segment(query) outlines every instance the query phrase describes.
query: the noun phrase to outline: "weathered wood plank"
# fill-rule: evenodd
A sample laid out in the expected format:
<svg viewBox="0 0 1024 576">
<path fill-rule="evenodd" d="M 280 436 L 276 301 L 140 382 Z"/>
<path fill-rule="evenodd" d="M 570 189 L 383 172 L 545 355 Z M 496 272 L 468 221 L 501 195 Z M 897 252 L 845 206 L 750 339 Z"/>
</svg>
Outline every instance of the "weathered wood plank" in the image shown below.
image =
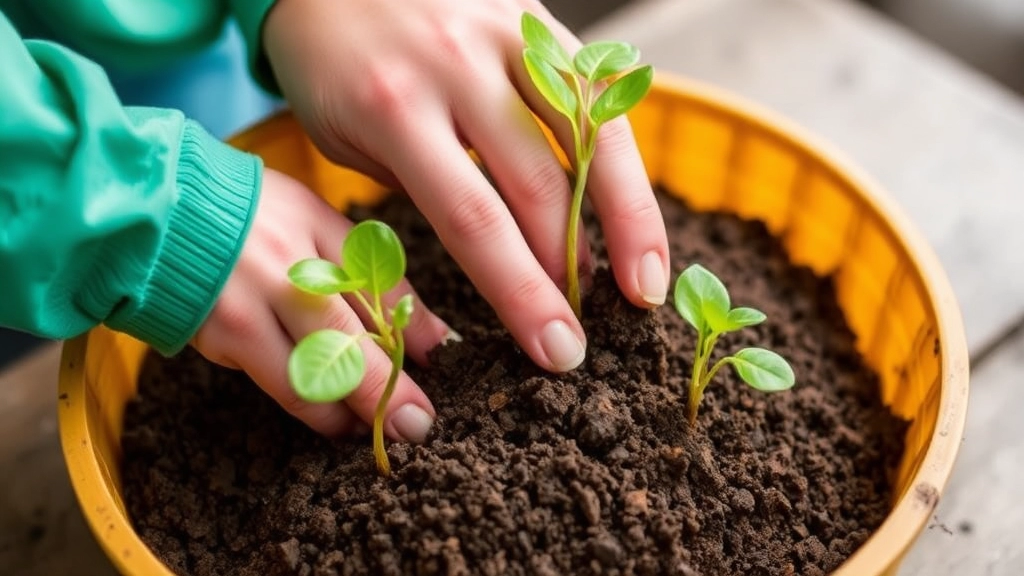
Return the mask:
<svg viewBox="0 0 1024 576">
<path fill-rule="evenodd" d="M 928 238 L 946 268 L 962 306 L 971 350 L 978 350 L 1004 330 L 1014 317 L 1024 313 L 1024 267 L 1019 266 L 1024 243 L 1024 105 L 1018 97 L 852 1 L 828 0 L 651 0 L 640 2 L 587 30 L 586 37 L 623 39 L 635 43 L 656 67 L 719 85 L 790 117 L 852 158 L 890 191 Z"/>
<path fill-rule="evenodd" d="M 954 474 L 937 509 L 933 525 L 924 532 L 906 560 L 901 573 L 905 576 L 945 576 L 964 575 L 1013 576 L 1024 574 L 1024 553 L 1020 533 L 1024 523 L 1024 506 L 1019 505 L 1024 492 L 1024 421 L 1019 412 L 1024 403 L 1024 388 L 1021 375 L 1024 371 L 1024 334 L 1020 334 L 1011 342 L 1005 345 L 973 374 L 970 407 L 964 438 Z"/>
</svg>

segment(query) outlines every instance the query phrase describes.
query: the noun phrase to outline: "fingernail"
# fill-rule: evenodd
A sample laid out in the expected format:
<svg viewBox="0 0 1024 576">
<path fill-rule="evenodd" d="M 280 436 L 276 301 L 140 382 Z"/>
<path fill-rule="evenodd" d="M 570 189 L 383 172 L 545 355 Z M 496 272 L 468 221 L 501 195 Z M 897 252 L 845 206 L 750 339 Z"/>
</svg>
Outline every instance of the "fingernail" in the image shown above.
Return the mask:
<svg viewBox="0 0 1024 576">
<path fill-rule="evenodd" d="M 645 254 L 640 260 L 638 274 L 638 282 L 642 300 L 656 306 L 664 304 L 667 294 L 667 280 L 660 255 L 655 250 Z"/>
<path fill-rule="evenodd" d="M 433 423 L 433 418 L 419 406 L 410 403 L 404 405 L 396 410 L 392 418 L 392 423 L 395 429 L 401 437 L 410 442 L 415 443 L 423 443 L 426 439 Z"/>
<path fill-rule="evenodd" d="M 585 347 L 565 322 L 560 320 L 553 320 L 546 325 L 541 334 L 541 346 L 555 370 L 563 372 L 572 370 L 580 365 L 585 357 Z"/>
<path fill-rule="evenodd" d="M 442 345 L 447 344 L 451 342 L 463 342 L 463 337 L 458 332 L 451 328 L 449 328 L 448 331 L 442 339 Z"/>
</svg>

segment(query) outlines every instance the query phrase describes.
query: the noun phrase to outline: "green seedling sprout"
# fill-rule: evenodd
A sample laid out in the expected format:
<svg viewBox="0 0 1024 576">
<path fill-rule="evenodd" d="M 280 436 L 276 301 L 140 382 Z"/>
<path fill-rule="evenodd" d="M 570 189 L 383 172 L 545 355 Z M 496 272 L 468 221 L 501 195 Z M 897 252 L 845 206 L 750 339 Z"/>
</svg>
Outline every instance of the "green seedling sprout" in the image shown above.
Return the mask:
<svg viewBox="0 0 1024 576">
<path fill-rule="evenodd" d="M 796 383 L 793 370 L 786 360 L 776 353 L 762 348 L 745 348 L 732 355 L 720 359 L 708 371 L 708 365 L 713 348 L 721 335 L 759 324 L 767 318 L 760 310 L 746 307 L 731 308 L 730 297 L 723 283 L 712 273 L 697 263 L 688 267 L 677 280 L 674 291 L 675 306 L 682 318 L 696 329 L 698 334 L 695 356 L 688 392 L 688 416 L 691 426 L 695 422 L 699 406 L 707 386 L 722 366 L 730 363 L 740 378 L 752 388 L 765 392 L 775 392 L 789 389 Z"/>
<path fill-rule="evenodd" d="M 392 310 L 384 310 L 382 296 L 397 285 L 404 276 L 406 264 L 405 252 L 400 240 L 390 227 L 380 221 L 368 220 L 354 226 L 343 243 L 340 266 L 326 259 L 313 258 L 296 262 L 287 273 L 293 285 L 306 292 L 318 295 L 348 294 L 361 305 L 372 322 L 375 333 L 367 332 L 354 336 L 331 328 L 315 331 L 302 339 L 291 353 L 288 365 L 289 378 L 297 395 L 308 402 L 327 403 L 339 401 L 354 392 L 365 374 L 365 360 L 359 341 L 370 338 L 387 353 L 391 361 L 391 370 L 385 388 L 376 408 L 373 426 L 373 449 L 378 470 L 382 476 L 390 475 L 390 465 L 385 447 L 383 430 L 385 410 L 403 366 L 405 352 L 403 330 L 408 325 L 413 309 L 412 296 L 407 294 L 400 299 Z"/>
<path fill-rule="evenodd" d="M 532 14 L 524 13 L 521 20 L 521 28 L 524 41 L 523 59 L 529 76 L 539 92 L 556 111 L 568 118 L 571 125 L 575 155 L 574 168 L 576 178 L 569 217 L 566 245 L 567 261 L 567 298 L 578 318 L 581 314 L 580 291 L 577 264 L 577 236 L 583 197 L 589 170 L 595 152 L 598 130 L 603 124 L 625 113 L 639 102 L 649 90 L 654 70 L 648 65 L 633 69 L 641 55 L 636 47 L 622 42 L 596 42 L 585 45 L 572 58 L 556 39 L 548 27 Z"/>
</svg>

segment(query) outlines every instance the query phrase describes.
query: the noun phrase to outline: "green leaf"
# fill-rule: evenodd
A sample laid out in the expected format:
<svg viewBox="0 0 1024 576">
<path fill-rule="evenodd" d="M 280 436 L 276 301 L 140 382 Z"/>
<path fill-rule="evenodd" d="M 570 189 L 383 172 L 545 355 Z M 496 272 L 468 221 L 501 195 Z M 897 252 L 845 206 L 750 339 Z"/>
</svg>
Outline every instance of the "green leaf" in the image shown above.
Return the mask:
<svg viewBox="0 0 1024 576">
<path fill-rule="evenodd" d="M 576 123 L 576 113 L 578 105 L 577 98 L 565 79 L 552 65 L 542 60 L 538 54 L 532 48 L 526 48 L 523 53 L 524 62 L 530 78 L 541 94 L 555 110 L 569 118 L 572 122 Z"/>
<path fill-rule="evenodd" d="M 300 341 L 290 355 L 288 366 L 289 377 L 296 394 L 305 401 L 318 403 L 335 402 L 347 396 L 357 388 L 365 373 L 365 360 L 357 338 L 340 331 L 326 329 L 311 333 Z"/>
<path fill-rule="evenodd" d="M 367 220 L 358 224 L 349 232 L 342 249 L 342 268 L 349 278 L 366 282 L 364 288 L 373 294 L 382 294 L 394 288 L 402 279 L 405 273 L 406 262 L 404 248 L 396 233 L 387 225 L 382 222 L 374 220 Z"/>
<path fill-rule="evenodd" d="M 745 348 L 738 352 L 729 360 L 742 380 L 755 389 L 765 392 L 773 392 L 786 390 L 792 387 L 795 382 L 794 372 L 788 362 L 775 352 L 761 348 Z"/>
<path fill-rule="evenodd" d="M 734 331 L 745 327 L 752 326 L 762 323 L 766 319 L 766 315 L 762 312 L 753 308 L 743 307 L 738 307 L 729 311 L 726 319 L 728 327 L 725 331 Z"/>
<path fill-rule="evenodd" d="M 360 289 L 365 285 L 365 281 L 349 279 L 342 268 L 327 260 L 316 258 L 310 258 L 295 263 L 288 269 L 288 276 L 291 282 L 298 288 L 308 293 L 320 295 L 329 295 L 350 292 Z"/>
<path fill-rule="evenodd" d="M 540 19 L 529 13 L 524 12 L 521 19 L 521 31 L 526 47 L 536 53 L 540 60 L 546 62 L 556 69 L 569 74 L 574 73 L 572 60 L 568 53 L 558 41 L 550 30 Z"/>
<path fill-rule="evenodd" d="M 625 113 L 639 103 L 647 93 L 651 85 L 653 77 L 653 68 L 648 65 L 634 70 L 610 84 L 601 94 L 594 103 L 590 111 L 591 120 L 598 126 Z"/>
<path fill-rule="evenodd" d="M 392 320 L 392 324 L 395 330 L 400 331 L 408 326 L 413 310 L 413 298 L 411 294 L 406 294 L 397 302 L 395 308 L 391 311 Z"/>
<path fill-rule="evenodd" d="M 590 82 L 596 82 L 621 72 L 637 63 L 640 57 L 639 49 L 629 44 L 622 42 L 596 42 L 583 46 L 573 59 L 576 70 Z"/>
<path fill-rule="evenodd" d="M 674 291 L 674 301 L 676 309 L 683 318 L 702 334 L 708 329 L 714 333 L 720 333 L 727 324 L 727 318 L 730 307 L 730 299 L 725 287 L 716 276 L 699 264 L 691 264 L 677 279 Z"/>
</svg>

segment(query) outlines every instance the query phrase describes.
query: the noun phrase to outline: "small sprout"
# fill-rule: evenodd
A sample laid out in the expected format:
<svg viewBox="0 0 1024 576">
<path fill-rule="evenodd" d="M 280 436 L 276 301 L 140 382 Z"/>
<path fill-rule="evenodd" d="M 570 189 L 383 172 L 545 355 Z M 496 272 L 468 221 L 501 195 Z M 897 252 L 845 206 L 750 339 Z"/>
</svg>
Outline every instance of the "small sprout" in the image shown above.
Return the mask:
<svg viewBox="0 0 1024 576">
<path fill-rule="evenodd" d="M 572 58 L 550 31 L 536 16 L 524 12 L 520 24 L 525 45 L 523 59 L 527 72 L 539 92 L 554 109 L 568 118 L 572 129 L 575 157 L 574 168 L 576 179 L 569 217 L 566 243 L 567 263 L 567 298 L 578 318 L 581 314 L 580 291 L 577 264 L 577 239 L 583 195 L 596 146 L 598 129 L 605 123 L 625 113 L 637 104 L 648 93 L 653 77 L 653 68 L 648 65 L 633 69 L 640 57 L 637 47 L 621 42 L 597 42 L 585 45 Z"/>
<path fill-rule="evenodd" d="M 691 379 L 689 384 L 688 415 L 690 424 L 695 423 L 699 405 L 708 384 L 723 365 L 730 363 L 741 379 L 753 388 L 765 392 L 775 392 L 789 389 L 796 383 L 793 370 L 786 360 L 776 353 L 762 348 L 745 348 L 731 356 L 727 356 L 717 361 L 708 371 L 708 363 L 715 344 L 721 335 L 763 322 L 767 317 L 757 309 L 743 307 L 731 308 L 730 297 L 723 283 L 712 273 L 697 263 L 687 268 L 676 281 L 674 292 L 675 307 L 682 318 L 697 330 L 698 335 Z"/>
<path fill-rule="evenodd" d="M 385 411 L 404 361 L 403 329 L 408 325 L 413 309 L 412 295 L 404 295 L 392 310 L 384 310 L 381 297 L 396 286 L 404 276 L 406 264 L 405 253 L 400 240 L 390 227 L 380 221 L 368 220 L 354 226 L 343 243 L 340 266 L 330 261 L 317 258 L 303 260 L 293 265 L 288 272 L 289 279 L 299 289 L 315 295 L 349 294 L 362 306 L 374 325 L 375 333 L 363 333 L 355 336 L 333 329 L 319 330 L 304 337 L 292 351 L 288 365 L 289 378 L 297 395 L 308 402 L 324 403 L 337 402 L 350 394 L 357 388 L 365 373 L 365 360 L 359 343 L 369 337 L 389 355 L 392 365 L 388 381 L 376 408 L 373 429 L 373 447 L 378 470 L 382 476 L 390 475 L 390 465 L 384 444 L 383 431 Z"/>
</svg>

